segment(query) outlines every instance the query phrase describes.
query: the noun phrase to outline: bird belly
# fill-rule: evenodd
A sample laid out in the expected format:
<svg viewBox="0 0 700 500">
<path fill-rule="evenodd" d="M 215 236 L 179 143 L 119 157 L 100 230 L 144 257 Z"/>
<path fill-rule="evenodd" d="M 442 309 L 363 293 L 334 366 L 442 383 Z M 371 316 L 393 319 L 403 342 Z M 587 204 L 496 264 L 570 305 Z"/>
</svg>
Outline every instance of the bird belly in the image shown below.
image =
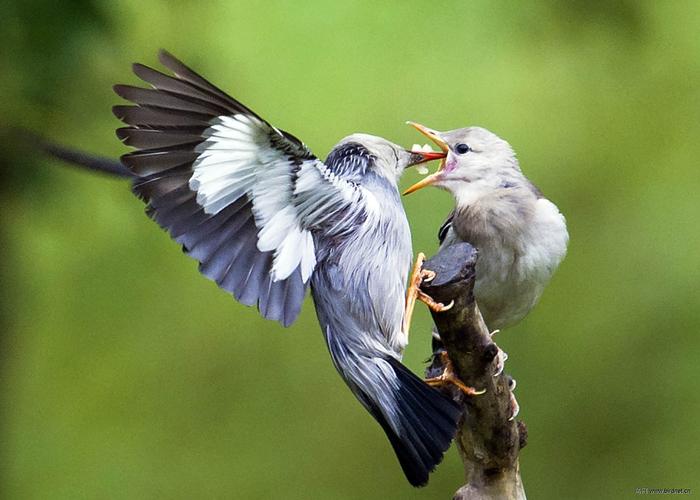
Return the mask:
<svg viewBox="0 0 700 500">
<path fill-rule="evenodd" d="M 501 281 L 490 281 L 486 279 L 477 279 L 474 291 L 476 300 L 485 322 L 490 330 L 502 329 L 513 325 L 522 320 L 538 301 L 545 285 L 532 282 L 526 282 L 509 279 Z"/>
<path fill-rule="evenodd" d="M 406 233 L 400 228 L 394 228 L 390 231 L 372 231 L 372 235 L 364 238 L 365 242 L 372 241 L 371 245 L 358 246 L 345 254 L 355 259 L 360 258 L 363 263 L 360 274 L 364 276 L 359 286 L 365 288 L 356 292 L 365 293 L 371 306 L 371 314 L 375 324 L 388 347 L 400 358 L 407 343 L 407 339 L 401 329 L 405 304 L 406 283 L 412 257 L 410 235 L 406 226 Z"/>
<path fill-rule="evenodd" d="M 556 266 L 552 264 L 552 257 L 549 251 L 536 244 L 531 244 L 525 253 L 520 253 L 511 247 L 482 248 L 480 252 L 476 270 L 475 297 L 485 322 L 490 329 L 501 329 L 514 325 L 524 318 L 537 303 Z"/>
<path fill-rule="evenodd" d="M 478 256 L 474 294 L 487 326 L 491 329 L 501 329 L 515 324 L 525 317 L 537 303 L 546 285 L 566 253 L 568 238 L 565 221 L 555 205 L 545 199 L 540 199 L 536 202 L 533 217 L 529 224 L 521 226 L 519 231 L 511 230 L 497 238 L 489 238 L 487 242 L 477 240 Z"/>
<path fill-rule="evenodd" d="M 333 311 L 329 316 L 339 334 L 348 337 L 362 337 L 354 340 L 374 350 L 383 350 L 400 359 L 407 340 L 401 329 L 405 303 L 406 282 L 412 258 L 409 227 L 402 212 L 402 217 L 386 218 L 364 226 L 338 249 L 329 262 L 321 262 L 312 280 L 312 291 L 318 292 L 323 289 L 323 297 L 315 297 L 316 303 L 321 303 Z"/>
</svg>

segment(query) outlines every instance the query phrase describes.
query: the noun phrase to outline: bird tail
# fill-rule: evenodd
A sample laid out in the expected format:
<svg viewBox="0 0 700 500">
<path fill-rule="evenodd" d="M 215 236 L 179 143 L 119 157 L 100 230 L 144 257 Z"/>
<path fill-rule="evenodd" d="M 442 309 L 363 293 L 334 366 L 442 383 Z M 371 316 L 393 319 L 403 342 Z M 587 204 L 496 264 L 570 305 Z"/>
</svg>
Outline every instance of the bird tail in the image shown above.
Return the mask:
<svg viewBox="0 0 700 500">
<path fill-rule="evenodd" d="M 406 477 L 413 486 L 422 486 L 428 483 L 428 476 L 442 460 L 455 435 L 458 423 L 462 412 L 457 404 L 437 390 L 429 386 L 393 357 L 385 359 L 393 369 L 398 381 L 398 388 L 395 393 L 398 411 L 396 416 L 399 424 L 397 433 L 392 421 L 381 414 L 371 411 L 384 430 L 392 445 Z"/>
<path fill-rule="evenodd" d="M 406 478 L 414 486 L 422 486 L 428 483 L 429 474 L 441 461 L 455 434 L 462 411 L 450 398 L 428 385 L 393 357 L 382 355 L 371 357 L 355 354 L 340 342 L 335 342 L 331 336 L 327 336 L 330 350 L 336 367 L 355 395 L 382 427 L 392 445 Z"/>
</svg>

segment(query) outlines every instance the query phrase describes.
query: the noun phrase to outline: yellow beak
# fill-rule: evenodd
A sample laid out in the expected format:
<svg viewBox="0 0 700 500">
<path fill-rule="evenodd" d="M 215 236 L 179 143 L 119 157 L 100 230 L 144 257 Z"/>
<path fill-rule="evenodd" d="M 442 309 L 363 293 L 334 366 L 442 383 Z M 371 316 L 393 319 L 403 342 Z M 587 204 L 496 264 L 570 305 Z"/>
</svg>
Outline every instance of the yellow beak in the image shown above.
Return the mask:
<svg viewBox="0 0 700 500">
<path fill-rule="evenodd" d="M 445 154 L 449 151 L 448 146 L 438 135 L 438 133 L 420 124 L 408 121 L 407 123 L 417 129 L 421 133 L 432 140 Z M 418 190 L 435 182 L 439 179 L 442 170 L 445 164 L 445 159 L 443 158 L 440 162 L 438 169 L 436 172 L 426 177 L 417 183 L 405 190 L 403 194 L 406 195 Z"/>
</svg>

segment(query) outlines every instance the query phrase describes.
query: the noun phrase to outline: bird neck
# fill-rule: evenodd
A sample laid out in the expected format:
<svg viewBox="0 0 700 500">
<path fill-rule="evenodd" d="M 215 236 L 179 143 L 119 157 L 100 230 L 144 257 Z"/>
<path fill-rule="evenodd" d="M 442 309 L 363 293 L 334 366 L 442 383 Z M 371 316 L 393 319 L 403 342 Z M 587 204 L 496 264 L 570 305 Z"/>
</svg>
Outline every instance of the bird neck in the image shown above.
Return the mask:
<svg viewBox="0 0 700 500">
<path fill-rule="evenodd" d="M 482 249 L 496 242 L 505 243 L 513 239 L 517 240 L 522 231 L 526 229 L 534 214 L 537 196 L 527 179 L 518 179 L 509 178 L 488 181 L 482 180 L 466 183 L 453 191 L 456 203 L 456 216 L 453 225 L 460 238 L 473 244 Z"/>
<path fill-rule="evenodd" d="M 530 191 L 536 191 L 532 185 L 519 170 L 509 170 L 496 175 L 490 175 L 466 181 L 455 183 L 449 188 L 455 198 L 456 206 L 469 206 L 483 202 L 487 202 L 497 199 L 526 196 L 530 196 Z"/>
<path fill-rule="evenodd" d="M 480 179 L 469 182 L 460 182 L 451 189 L 457 207 L 465 207 L 474 205 L 485 199 L 487 199 L 499 190 L 499 183 L 490 179 Z"/>
</svg>

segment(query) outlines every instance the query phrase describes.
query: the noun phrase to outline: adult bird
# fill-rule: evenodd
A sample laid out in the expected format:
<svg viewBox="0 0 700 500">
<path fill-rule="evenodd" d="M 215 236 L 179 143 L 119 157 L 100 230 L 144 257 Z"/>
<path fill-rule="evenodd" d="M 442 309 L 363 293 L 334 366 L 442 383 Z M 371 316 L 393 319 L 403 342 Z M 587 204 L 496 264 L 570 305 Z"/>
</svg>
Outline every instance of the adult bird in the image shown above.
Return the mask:
<svg viewBox="0 0 700 500">
<path fill-rule="evenodd" d="M 271 124 L 162 50 L 158 58 L 174 77 L 137 63 L 132 67 L 136 75 L 153 87 L 149 89 L 126 85 L 115 85 L 115 93 L 135 104 L 114 106 L 114 114 L 128 126 L 117 130 L 118 138 L 137 149 L 120 158 L 133 178 L 133 191 L 147 203 L 147 211 L 199 264 L 200 271 L 245 305 L 257 305 L 262 316 L 289 325 L 298 316 L 307 288 L 311 288 L 318 318 L 334 365 L 355 396 L 383 428 L 411 485 L 423 485 L 451 443 L 461 411 L 450 399 L 428 385 L 401 364 L 402 352 L 407 343 L 407 328 L 403 327 L 407 273 L 412 259 L 410 232 L 396 183 L 402 173 L 409 166 L 446 156 L 439 152 L 410 152 L 382 138 L 357 133 L 342 139 L 322 162 L 299 139 Z M 58 156 L 100 169 L 93 159 L 55 150 Z M 112 173 L 124 174 L 115 166 Z"/>
<path fill-rule="evenodd" d="M 494 331 L 509 327 L 519 322 L 537 303 L 545 287 L 566 254 L 568 235 L 565 219 L 555 204 L 543 196 L 541 192 L 522 172 L 515 154 L 509 143 L 484 128 L 472 127 L 440 132 L 416 123 L 408 122 L 435 143 L 448 155 L 441 162 L 438 170 L 407 189 L 405 195 L 430 185 L 452 192 L 456 205 L 438 232 L 441 248 L 463 241 L 472 244 L 478 251 L 474 296 L 487 326 Z M 502 357 L 497 372 L 502 369 Z"/>
</svg>

